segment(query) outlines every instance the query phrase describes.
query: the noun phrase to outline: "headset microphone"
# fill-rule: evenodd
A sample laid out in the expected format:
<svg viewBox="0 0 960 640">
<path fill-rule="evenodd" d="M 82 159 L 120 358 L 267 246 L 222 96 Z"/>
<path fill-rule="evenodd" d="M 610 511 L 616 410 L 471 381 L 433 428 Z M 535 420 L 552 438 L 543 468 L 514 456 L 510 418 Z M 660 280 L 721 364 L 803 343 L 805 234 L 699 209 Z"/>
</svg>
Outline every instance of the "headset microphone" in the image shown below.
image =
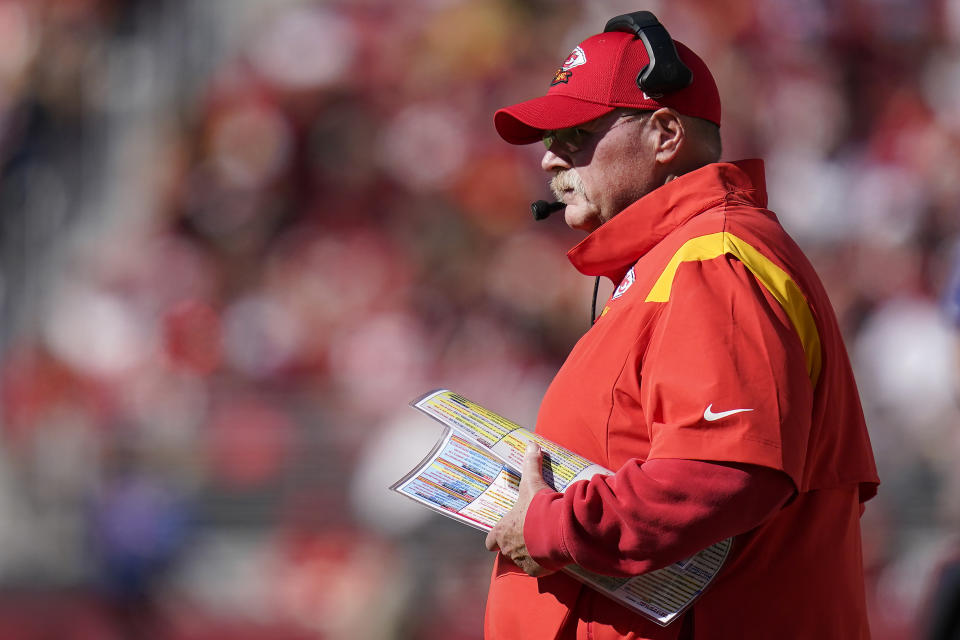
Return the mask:
<svg viewBox="0 0 960 640">
<path fill-rule="evenodd" d="M 545 219 L 555 212 L 563 209 L 567 206 L 565 203 L 557 201 L 551 203 L 544 200 L 539 200 L 531 203 L 531 211 L 535 220 L 539 221 Z"/>
</svg>

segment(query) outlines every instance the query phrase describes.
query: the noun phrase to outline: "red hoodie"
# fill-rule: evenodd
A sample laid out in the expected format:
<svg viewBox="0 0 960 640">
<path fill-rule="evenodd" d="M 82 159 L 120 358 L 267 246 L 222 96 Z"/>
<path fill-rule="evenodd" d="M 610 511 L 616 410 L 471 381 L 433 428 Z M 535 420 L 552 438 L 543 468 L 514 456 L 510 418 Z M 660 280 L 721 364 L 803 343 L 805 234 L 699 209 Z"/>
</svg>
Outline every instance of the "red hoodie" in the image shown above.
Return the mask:
<svg viewBox="0 0 960 640">
<path fill-rule="evenodd" d="M 767 207 L 762 162 L 715 163 L 676 179 L 645 196 L 588 236 L 568 255 L 584 274 L 606 276 L 619 285 L 597 322 L 575 347 L 544 396 L 536 432 L 618 472 L 571 485 L 565 494 L 540 492 L 530 505 L 523 530 L 530 554 L 547 567 L 575 563 L 600 574 L 617 575 L 639 573 L 665 566 L 733 533 L 738 533 L 726 565 L 684 618 L 664 629 L 560 573 L 535 580 L 498 555 L 487 602 L 487 638 L 707 638 L 868 639 L 861 559 L 859 520 L 861 504 L 875 494 L 878 478 L 853 376 L 831 305 L 810 264 Z M 685 478 L 679 465 L 653 463 L 680 460 L 714 462 Z M 786 486 L 796 495 L 777 509 Z M 753 510 L 742 496 L 762 496 Z"/>
</svg>

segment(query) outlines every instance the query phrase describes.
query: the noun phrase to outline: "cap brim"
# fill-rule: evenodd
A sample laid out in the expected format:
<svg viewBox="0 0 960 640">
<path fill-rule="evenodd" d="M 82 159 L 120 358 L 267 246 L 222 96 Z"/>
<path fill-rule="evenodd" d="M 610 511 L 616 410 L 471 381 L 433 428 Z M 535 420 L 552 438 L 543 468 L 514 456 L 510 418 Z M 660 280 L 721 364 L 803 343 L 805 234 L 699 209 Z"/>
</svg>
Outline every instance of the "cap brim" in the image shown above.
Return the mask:
<svg viewBox="0 0 960 640">
<path fill-rule="evenodd" d="M 565 128 L 579 125 L 595 119 L 613 111 L 616 107 L 589 102 L 563 95 L 546 95 L 497 110 L 494 117 L 494 124 L 499 135 L 508 143 L 520 145 L 541 141 L 545 131 Z"/>
</svg>

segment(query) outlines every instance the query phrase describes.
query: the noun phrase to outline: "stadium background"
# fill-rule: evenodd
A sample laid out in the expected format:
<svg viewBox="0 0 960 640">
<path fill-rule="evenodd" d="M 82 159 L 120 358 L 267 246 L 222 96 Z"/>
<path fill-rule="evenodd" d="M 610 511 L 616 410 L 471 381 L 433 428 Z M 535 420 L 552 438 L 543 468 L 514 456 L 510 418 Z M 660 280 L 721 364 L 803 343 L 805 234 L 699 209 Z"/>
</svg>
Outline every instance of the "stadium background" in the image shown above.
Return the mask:
<svg viewBox="0 0 960 640">
<path fill-rule="evenodd" d="M 628 2 L 465 0 L 0 0 L 0 393 L 0 638 L 478 639 L 489 563 L 480 534 L 430 515 L 385 490 L 434 442 L 439 428 L 404 405 L 429 388 L 449 387 L 520 422 L 533 423 L 539 397 L 570 346 L 587 326 L 591 282 L 575 274 L 563 254 L 578 239 L 557 220 L 535 226 L 527 204 L 547 193 L 536 147 L 513 148 L 497 139 L 490 120 L 495 108 L 540 93 L 572 46 L 615 14 L 647 7 L 705 58 L 717 77 L 724 105 L 724 158 L 765 157 L 772 207 L 811 256 L 832 295 L 855 365 L 884 485 L 865 515 L 865 554 L 872 625 L 877 640 L 920 637 L 937 568 L 955 553 L 960 511 L 956 243 L 960 229 L 960 3 L 956 0 L 763 0 Z"/>
</svg>

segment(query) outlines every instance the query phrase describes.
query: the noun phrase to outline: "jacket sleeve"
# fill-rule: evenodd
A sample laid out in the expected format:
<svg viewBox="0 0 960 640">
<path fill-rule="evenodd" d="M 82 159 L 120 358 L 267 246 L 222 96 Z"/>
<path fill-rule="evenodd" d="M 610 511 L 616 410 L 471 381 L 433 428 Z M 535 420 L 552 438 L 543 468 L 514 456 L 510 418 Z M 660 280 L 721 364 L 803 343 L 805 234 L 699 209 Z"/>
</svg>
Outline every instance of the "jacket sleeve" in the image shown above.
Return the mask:
<svg viewBox="0 0 960 640">
<path fill-rule="evenodd" d="M 816 324 L 795 324 L 780 301 L 743 263 L 727 255 L 712 260 L 684 263 L 677 269 L 669 299 L 664 302 L 640 366 L 639 402 L 644 409 L 636 428 L 645 430 L 651 444 L 646 459 L 683 459 L 758 465 L 787 473 L 798 489 L 803 487 L 812 422 L 814 386 L 800 332 L 817 335 Z M 809 347 L 819 353 L 818 341 Z"/>
<path fill-rule="evenodd" d="M 634 575 L 655 570 L 686 558 L 718 541 L 753 529 L 775 513 L 794 493 L 794 485 L 788 476 L 781 471 L 755 465 L 675 459 L 656 459 L 645 462 L 630 461 L 613 476 L 599 476 L 572 484 L 563 494 L 542 490 L 531 502 L 524 521 L 524 538 L 529 554 L 544 567 L 557 570 L 570 562 L 602 575 Z"/>
</svg>

